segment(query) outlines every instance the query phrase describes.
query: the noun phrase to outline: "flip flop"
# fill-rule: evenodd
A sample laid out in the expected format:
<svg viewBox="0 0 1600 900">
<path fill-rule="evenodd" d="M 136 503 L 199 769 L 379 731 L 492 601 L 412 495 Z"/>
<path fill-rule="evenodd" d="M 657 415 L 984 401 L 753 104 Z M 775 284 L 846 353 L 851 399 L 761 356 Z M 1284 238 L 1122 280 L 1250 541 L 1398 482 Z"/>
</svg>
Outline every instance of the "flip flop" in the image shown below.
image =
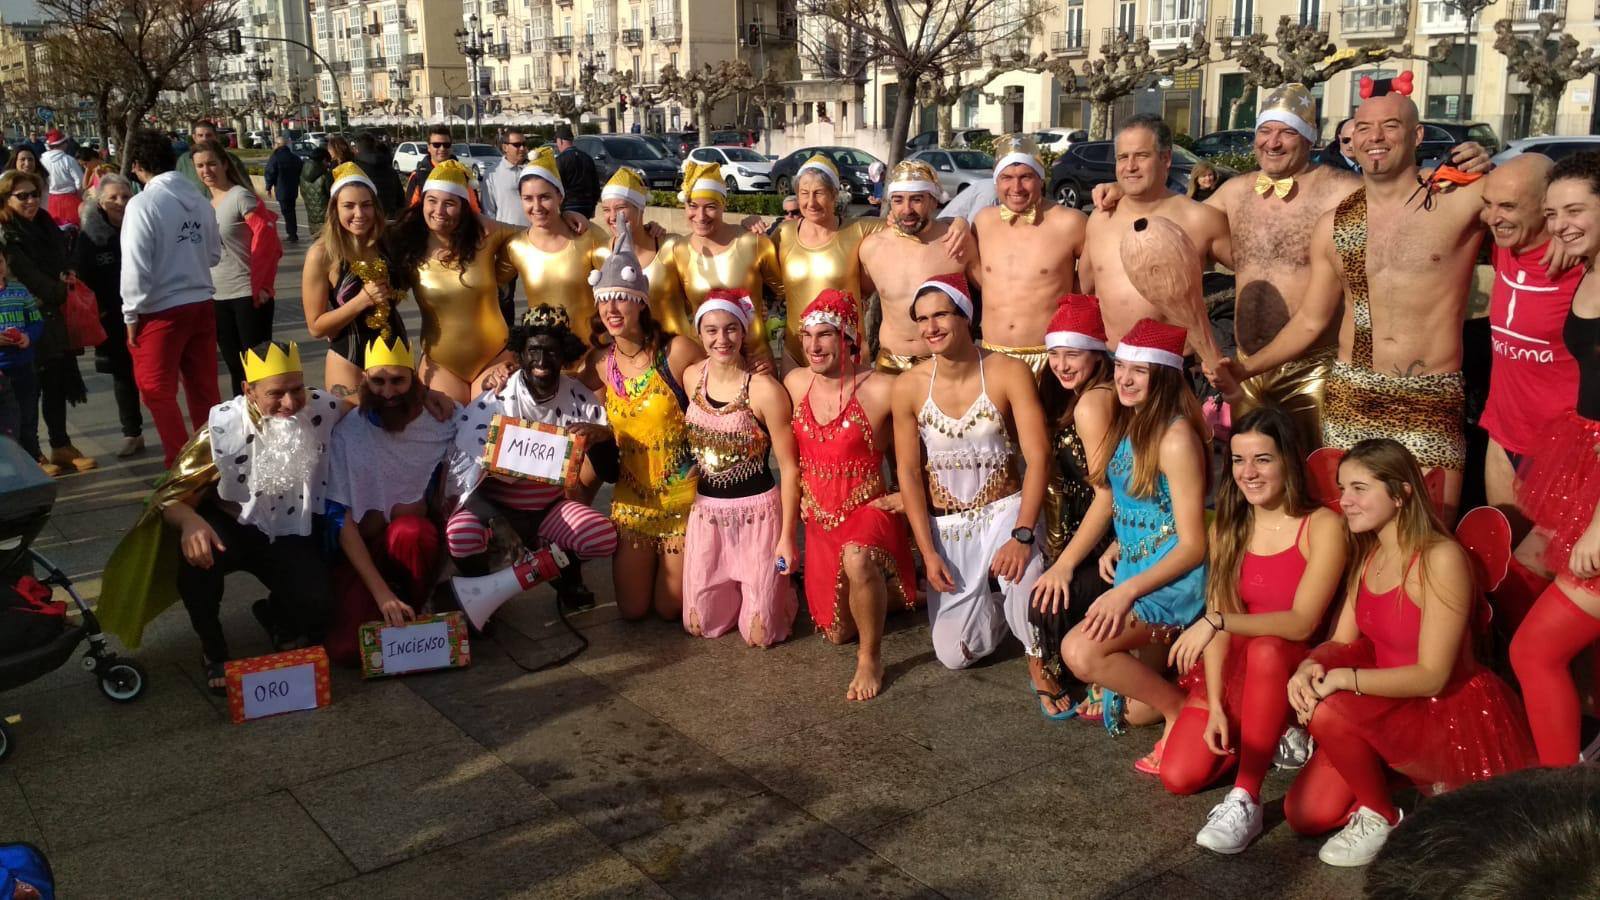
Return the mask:
<svg viewBox="0 0 1600 900">
<path fill-rule="evenodd" d="M 1075 718 L 1078 714 L 1075 706 L 1070 706 L 1065 710 L 1053 714 L 1047 712 L 1043 701 L 1047 699 L 1058 703 L 1064 699 L 1070 699 L 1068 691 L 1064 688 L 1054 693 L 1041 689 L 1035 689 L 1034 693 L 1040 699 L 1039 708 L 1041 715 L 1045 718 L 1052 721 L 1065 721 Z"/>
<path fill-rule="evenodd" d="M 206 688 L 213 696 L 223 697 L 227 696 L 226 684 L 215 686 L 209 683 L 213 680 L 222 680 L 226 678 L 225 663 L 213 662 L 202 657 L 202 669 L 207 683 Z"/>
<path fill-rule="evenodd" d="M 1083 699 L 1073 709 L 1075 715 L 1079 721 L 1089 724 L 1099 724 L 1103 714 L 1103 696 L 1099 685 L 1090 685 Z M 1095 707 L 1101 707 L 1093 712 L 1089 711 Z"/>
<path fill-rule="evenodd" d="M 1158 776 L 1164 754 L 1165 738 L 1158 740 L 1150 752 L 1136 761 L 1133 766 L 1136 772 L 1149 775 Z"/>
</svg>

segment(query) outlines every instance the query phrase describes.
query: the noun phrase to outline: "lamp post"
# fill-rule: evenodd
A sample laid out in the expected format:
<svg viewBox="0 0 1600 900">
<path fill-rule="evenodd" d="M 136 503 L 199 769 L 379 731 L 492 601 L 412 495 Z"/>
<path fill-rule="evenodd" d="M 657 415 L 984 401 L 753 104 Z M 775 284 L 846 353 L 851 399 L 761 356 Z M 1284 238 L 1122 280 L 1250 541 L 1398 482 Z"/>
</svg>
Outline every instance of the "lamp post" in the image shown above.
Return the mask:
<svg viewBox="0 0 1600 900">
<path fill-rule="evenodd" d="M 585 87 L 593 86 L 595 74 L 605 67 L 606 51 L 600 50 L 591 52 L 580 50 L 579 55 L 580 66 L 578 83 L 574 87 L 575 106 L 580 110 L 577 117 L 579 121 L 573 123 L 575 129 L 581 125 L 584 106 L 588 99 Z"/>
<path fill-rule="evenodd" d="M 472 105 L 474 124 L 475 140 L 481 140 L 481 97 L 482 93 L 481 60 L 486 54 L 486 39 L 491 35 L 488 31 L 480 29 L 480 19 L 476 12 L 468 16 L 468 24 L 466 28 L 456 30 L 454 34 L 459 52 L 468 59 L 471 82 Z"/>
<path fill-rule="evenodd" d="M 408 107 L 409 89 L 409 81 L 399 69 L 391 69 L 389 73 L 390 85 L 390 98 L 394 104 L 396 124 L 403 118 Z"/>
<path fill-rule="evenodd" d="M 255 87 L 255 97 L 260 123 L 268 133 L 268 138 L 272 137 L 275 130 L 268 121 L 266 113 L 267 97 L 263 84 L 264 80 L 271 78 L 272 59 L 265 55 L 265 45 L 258 44 L 245 62 L 247 75 L 254 79 Z"/>
<path fill-rule="evenodd" d="M 309 44 L 291 38 L 262 35 L 254 35 L 247 39 L 258 42 L 269 41 L 289 44 L 303 49 L 321 64 L 330 81 L 334 97 L 334 105 L 338 127 L 342 130 L 348 129 L 347 113 L 342 100 L 342 94 L 337 77 L 327 59 L 317 50 Z M 242 43 L 245 38 L 236 27 L 228 32 L 226 48 L 229 54 L 237 54 L 242 52 Z M 319 113 L 321 104 L 321 93 L 319 89 L 318 93 Z"/>
</svg>

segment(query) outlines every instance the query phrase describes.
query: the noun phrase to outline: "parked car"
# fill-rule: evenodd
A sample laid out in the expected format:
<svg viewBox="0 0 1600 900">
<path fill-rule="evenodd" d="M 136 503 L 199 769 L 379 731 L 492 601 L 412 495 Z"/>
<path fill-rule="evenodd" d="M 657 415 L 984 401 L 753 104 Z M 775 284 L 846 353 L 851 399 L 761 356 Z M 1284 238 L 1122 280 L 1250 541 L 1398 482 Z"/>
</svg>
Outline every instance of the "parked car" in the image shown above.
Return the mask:
<svg viewBox="0 0 1600 900">
<path fill-rule="evenodd" d="M 1501 165 L 1510 160 L 1525 153 L 1539 153 L 1557 161 L 1578 152 L 1600 152 L 1600 135 L 1586 135 L 1584 136 L 1540 136 L 1517 139 L 1508 142 L 1505 147 L 1492 158 L 1494 164 Z"/>
<path fill-rule="evenodd" d="M 774 192 L 781 195 L 793 193 L 795 175 L 799 167 L 807 160 L 820 153 L 828 157 L 838 169 L 843 183 L 841 193 L 849 196 L 840 197 L 847 202 L 855 202 L 857 198 L 865 199 L 870 190 L 869 166 L 879 160 L 870 154 L 854 148 L 839 146 L 815 146 L 798 149 L 772 164 L 770 172 Z"/>
<path fill-rule="evenodd" d="M 760 154 L 748 148 L 737 146 L 710 146 L 693 149 L 679 167 L 680 175 L 685 172 L 690 161 L 702 163 L 715 163 L 721 166 L 724 179 L 730 193 L 742 192 L 769 192 L 771 188 L 770 173 L 773 163 Z"/>
<path fill-rule="evenodd" d="M 993 178 L 994 158 L 989 154 L 973 150 L 947 149 L 920 150 L 908 158 L 927 162 L 933 169 L 947 197 L 952 198 L 974 184 L 988 182 Z"/>
<path fill-rule="evenodd" d="M 1255 131 L 1247 129 L 1231 129 L 1205 134 L 1195 142 L 1193 153 L 1202 158 L 1208 158 L 1223 154 L 1250 154 L 1254 152 L 1254 143 Z"/>
<path fill-rule="evenodd" d="M 1051 171 L 1050 188 L 1053 197 L 1062 205 L 1082 209 L 1092 204 L 1091 192 L 1096 185 L 1115 181 L 1115 154 L 1113 141 L 1090 141 L 1076 144 L 1057 159 Z M 1173 146 L 1168 188 L 1180 192 L 1186 191 L 1190 173 L 1200 159 L 1182 147 Z M 1238 173 L 1226 167 L 1217 167 L 1219 175 L 1224 179 Z"/>
<path fill-rule="evenodd" d="M 1492 157 L 1502 149 L 1501 141 L 1492 127 L 1485 123 L 1468 123 L 1433 121 L 1423 121 L 1423 139 L 1417 150 L 1417 159 L 1421 165 L 1431 165 L 1448 159 L 1450 149 L 1464 142 L 1473 141 L 1483 146 Z"/>
<path fill-rule="evenodd" d="M 426 141 L 406 141 L 399 144 L 393 152 L 393 165 L 396 171 L 403 175 L 410 175 L 428 154 Z M 308 133 L 305 141 L 314 147 L 319 146 Z"/>
<path fill-rule="evenodd" d="M 682 155 L 677 151 L 675 142 L 669 141 L 666 136 L 646 133 L 641 133 L 636 136 L 655 147 L 662 155 L 672 159 L 681 159 Z"/>
<path fill-rule="evenodd" d="M 309 159 L 317 148 L 314 144 L 304 138 L 300 138 L 292 141 L 290 145 L 290 150 L 302 159 Z"/>
<path fill-rule="evenodd" d="M 455 158 L 471 170 L 480 179 L 499 165 L 503 158 L 501 152 L 493 145 L 482 143 L 455 143 L 452 148 Z"/>
<path fill-rule="evenodd" d="M 993 139 L 993 133 L 986 128 L 955 129 L 947 146 L 957 148 L 966 148 L 979 141 Z M 939 145 L 939 134 L 936 129 L 919 133 L 905 144 L 908 153 L 924 149 L 936 149 Z"/>
<path fill-rule="evenodd" d="M 641 171 L 650 189 L 675 191 L 679 184 L 679 171 L 675 162 L 656 148 L 653 144 L 636 135 L 579 135 L 574 142 L 577 148 L 590 155 L 594 161 L 601 183 L 606 182 L 620 166 L 626 165 Z"/>
<path fill-rule="evenodd" d="M 1050 151 L 1059 154 L 1064 152 L 1074 144 L 1088 140 L 1088 132 L 1081 129 L 1049 128 L 1034 133 L 1034 138 L 1040 149 Z"/>
</svg>

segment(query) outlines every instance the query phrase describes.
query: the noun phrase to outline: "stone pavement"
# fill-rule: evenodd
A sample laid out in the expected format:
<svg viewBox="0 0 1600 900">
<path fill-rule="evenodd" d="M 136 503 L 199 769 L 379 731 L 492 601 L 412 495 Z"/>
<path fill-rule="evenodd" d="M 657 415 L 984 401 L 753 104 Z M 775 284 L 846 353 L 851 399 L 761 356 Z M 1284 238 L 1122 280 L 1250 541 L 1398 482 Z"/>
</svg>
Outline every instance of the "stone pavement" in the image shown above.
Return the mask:
<svg viewBox="0 0 1600 900">
<path fill-rule="evenodd" d="M 1112 739 L 1096 726 L 1039 717 L 1019 654 L 955 674 L 934 661 L 924 614 L 893 615 L 884 647 L 890 682 L 880 699 L 861 705 L 843 700 L 854 653 L 828 644 L 803 620 L 799 636 L 769 651 L 751 650 L 732 635 L 714 641 L 689 639 L 675 623 L 618 621 L 605 566 L 589 567 L 601 606 L 572 620 L 590 645 L 573 663 L 536 674 L 524 672 L 574 647 L 547 591 L 537 590 L 506 605 L 495 640 L 479 641 L 471 669 L 368 682 L 336 670 L 330 708 L 237 726 L 228 723 L 224 704 L 204 691 L 197 643 L 178 607 L 156 620 L 137 654 L 153 677 L 146 697 L 126 707 L 106 702 L 91 679 L 73 664 L 0 699 L 0 714 L 20 713 L 12 759 L 0 764 L 0 840 L 30 839 L 50 853 L 65 898 L 419 897 L 1356 897 L 1363 875 L 1321 865 L 1315 841 L 1296 838 L 1281 820 L 1286 773 L 1269 777 L 1267 833 L 1246 855 L 1223 859 L 1195 848 L 1192 836 L 1223 791 L 1176 799 L 1130 767 L 1158 735 L 1150 728 Z M 79 446 L 102 460 L 100 471 L 63 479 L 55 516 L 38 546 L 97 597 L 101 568 L 159 469 L 158 449 L 126 465 L 109 455 L 120 440 L 106 376 L 90 374 L 91 403 L 70 414 Z M 263 591 L 247 576 L 230 579 L 225 625 L 239 655 L 269 651 L 247 608 Z M 297 297 L 301 251 L 293 248 L 280 273 L 279 334 L 305 338 Z M 321 354 L 304 346 L 315 383 Z"/>
</svg>

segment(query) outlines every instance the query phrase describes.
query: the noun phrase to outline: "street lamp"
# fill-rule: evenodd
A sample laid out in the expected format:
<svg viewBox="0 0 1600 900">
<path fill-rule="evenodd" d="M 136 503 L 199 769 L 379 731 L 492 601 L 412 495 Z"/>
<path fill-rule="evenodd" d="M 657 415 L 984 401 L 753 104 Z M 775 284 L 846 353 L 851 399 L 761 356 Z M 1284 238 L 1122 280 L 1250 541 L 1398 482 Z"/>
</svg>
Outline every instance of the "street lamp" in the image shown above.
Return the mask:
<svg viewBox="0 0 1600 900">
<path fill-rule="evenodd" d="M 266 110 L 267 96 L 263 86 L 263 81 L 271 78 L 272 59 L 266 55 L 264 45 L 258 44 L 245 62 L 247 76 L 253 78 L 255 85 L 255 96 L 261 125 L 271 134 L 273 130 L 267 122 Z"/>
<path fill-rule="evenodd" d="M 481 98 L 482 92 L 481 69 L 481 60 L 487 53 L 486 40 L 491 36 L 491 32 L 480 29 L 480 19 L 476 12 L 468 16 L 468 27 L 461 29 L 457 29 L 454 34 L 459 52 L 468 59 L 470 76 L 475 136 L 475 140 L 481 140 Z"/>
<path fill-rule="evenodd" d="M 606 51 L 600 50 L 591 52 L 579 50 L 580 74 L 578 82 L 574 87 L 575 105 L 581 110 L 587 100 L 585 93 L 585 85 L 592 85 L 596 73 L 605 67 Z M 581 123 L 582 115 L 580 110 L 578 117 L 579 121 L 573 124 L 575 128 Z"/>
</svg>

